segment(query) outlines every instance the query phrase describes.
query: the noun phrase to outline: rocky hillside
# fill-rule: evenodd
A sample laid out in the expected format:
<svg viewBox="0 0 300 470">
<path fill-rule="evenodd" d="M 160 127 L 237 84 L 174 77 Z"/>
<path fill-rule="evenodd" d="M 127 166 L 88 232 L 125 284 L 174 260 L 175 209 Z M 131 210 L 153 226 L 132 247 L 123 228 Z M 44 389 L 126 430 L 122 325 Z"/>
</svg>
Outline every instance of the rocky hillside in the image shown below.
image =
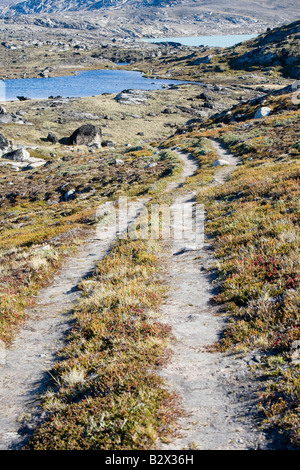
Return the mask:
<svg viewBox="0 0 300 470">
<path fill-rule="evenodd" d="M 22 27 L 22 35 L 24 31 L 23 25 L 30 25 L 30 34 L 37 31 L 38 37 L 42 31 L 36 28 L 55 29 L 58 36 L 62 35 L 66 29 L 93 30 L 100 36 L 119 37 L 127 38 L 192 36 L 238 34 L 258 34 L 271 28 L 297 20 L 299 16 L 298 9 L 291 0 L 286 0 L 283 8 L 279 0 L 268 0 L 259 3 L 255 0 L 241 0 L 229 3 L 224 0 L 26 0 L 21 2 L 17 0 L 0 0 L 0 29 L 10 36 Z"/>
<path fill-rule="evenodd" d="M 202 21 L 202 13 L 205 12 L 210 15 L 221 14 L 228 15 L 242 15 L 262 21 L 267 21 L 271 24 L 294 20 L 298 18 L 298 9 L 294 2 L 290 0 L 286 0 L 283 6 L 279 0 L 267 0 L 260 3 L 254 0 L 242 0 L 228 4 L 227 0 L 27 0 L 20 2 L 17 0 L 0 0 L 0 9 L 11 14 L 32 14 L 55 13 L 65 11 L 71 12 L 82 11 L 91 11 L 100 10 L 104 8 L 121 9 L 132 8 L 140 10 L 141 8 L 151 6 L 155 7 L 160 6 L 164 7 L 177 6 L 179 18 L 184 19 L 186 16 L 193 17 L 197 20 Z M 11 5 L 8 11 L 7 5 Z"/>
<path fill-rule="evenodd" d="M 242 44 L 242 45 L 232 49 L 232 52 L 229 53 L 229 60 L 231 67 L 239 69 L 245 69 L 255 67 L 277 67 L 283 71 L 287 75 L 294 78 L 300 78 L 300 51 L 299 47 L 300 33 L 300 21 L 296 21 L 291 24 L 280 27 L 266 32 L 255 39 Z"/>
</svg>

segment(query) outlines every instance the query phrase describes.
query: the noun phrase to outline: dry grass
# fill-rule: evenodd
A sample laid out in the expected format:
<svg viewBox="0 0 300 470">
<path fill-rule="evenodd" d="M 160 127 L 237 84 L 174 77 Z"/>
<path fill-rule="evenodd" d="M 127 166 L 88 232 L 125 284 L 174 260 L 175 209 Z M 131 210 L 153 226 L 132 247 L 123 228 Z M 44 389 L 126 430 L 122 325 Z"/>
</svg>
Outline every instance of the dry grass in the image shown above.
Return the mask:
<svg viewBox="0 0 300 470">
<path fill-rule="evenodd" d="M 48 419 L 37 430 L 27 448 L 36 450 L 114 450 L 153 449 L 158 438 L 167 439 L 173 432 L 177 414 L 176 397 L 169 393 L 156 372 L 166 359 L 170 332 L 167 326 L 154 319 L 153 310 L 157 310 L 166 292 L 159 275 L 160 270 L 157 256 L 158 244 L 151 241 L 120 240 L 109 255 L 98 266 L 92 278 L 82 282 L 83 296 L 76 308 L 76 323 L 66 347 L 61 353 L 61 361 L 57 363 L 53 375 L 55 380 L 53 390 L 44 396 L 44 406 L 48 413 Z"/>
</svg>

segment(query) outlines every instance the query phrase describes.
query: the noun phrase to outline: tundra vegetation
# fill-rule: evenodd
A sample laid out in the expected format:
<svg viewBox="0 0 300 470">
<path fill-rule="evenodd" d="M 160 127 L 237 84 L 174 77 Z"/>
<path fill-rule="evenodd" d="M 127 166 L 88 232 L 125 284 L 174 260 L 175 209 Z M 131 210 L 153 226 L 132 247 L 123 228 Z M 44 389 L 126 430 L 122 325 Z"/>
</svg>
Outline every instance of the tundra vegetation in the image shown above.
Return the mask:
<svg viewBox="0 0 300 470">
<path fill-rule="evenodd" d="M 2 223 L 0 235 L 0 311 L 0 338 L 9 345 L 28 315 L 40 288 L 50 282 L 70 251 L 75 250 L 97 222 L 96 209 L 104 202 L 126 195 L 132 198 L 147 196 L 153 201 L 160 202 L 166 183 L 180 175 L 181 166 L 173 149 L 177 146 L 193 155 L 200 165 L 197 173 L 187 180 L 184 187 L 197 192 L 197 201 L 204 204 L 207 212 L 206 235 L 214 250 L 219 291 L 214 299 L 227 314 L 228 320 L 222 339 L 212 347 L 226 353 L 242 354 L 251 351 L 260 358 L 252 372 L 257 382 L 262 426 L 280 430 L 288 443 L 296 448 L 300 446 L 299 398 L 300 380 L 297 345 L 300 338 L 299 323 L 299 240 L 299 108 L 290 89 L 277 95 L 275 91 L 292 82 L 287 78 L 297 67 L 295 28 L 298 22 L 226 51 L 216 51 L 211 63 L 199 64 L 197 54 L 180 50 L 176 57 L 167 49 L 164 57 L 139 58 L 139 69 L 152 75 L 198 80 L 203 77 L 204 85 L 184 85 L 175 90 L 152 92 L 149 102 L 139 106 L 120 105 L 110 96 L 66 100 L 31 100 L 5 105 L 9 113 L 26 112 L 27 124 L 2 124 L 2 133 L 16 144 L 29 146 L 31 156 L 46 159 L 46 165 L 38 169 L 17 172 L 2 165 L 0 179 L 0 214 Z M 168 359 L 168 346 L 172 340 L 172 331 L 159 320 L 159 306 L 165 297 L 163 240 L 117 240 L 109 255 L 101 261 L 92 276 L 81 283 L 82 297 L 75 308 L 73 328 L 53 370 L 51 387 L 42 399 L 45 414 L 27 447 L 34 450 L 55 449 L 153 449 L 158 441 L 169 440 L 177 431 L 177 419 L 180 415 L 180 400 L 166 385 L 156 372 Z M 89 119 L 83 117 L 88 112 L 97 117 L 92 120 L 115 144 L 115 149 L 65 145 L 64 138 Z M 240 159 L 241 163 L 223 185 L 214 185 L 215 162 L 218 157 L 211 139 L 218 140 Z M 255 50 L 267 42 L 270 54 L 282 52 L 270 64 L 258 62 Z M 253 119 L 262 104 L 272 111 L 262 119 Z M 58 134 L 58 141 L 52 144 L 45 139 L 50 130 Z M 209 85 L 213 77 L 217 87 Z M 283 42 L 287 53 L 281 51 Z"/>
</svg>

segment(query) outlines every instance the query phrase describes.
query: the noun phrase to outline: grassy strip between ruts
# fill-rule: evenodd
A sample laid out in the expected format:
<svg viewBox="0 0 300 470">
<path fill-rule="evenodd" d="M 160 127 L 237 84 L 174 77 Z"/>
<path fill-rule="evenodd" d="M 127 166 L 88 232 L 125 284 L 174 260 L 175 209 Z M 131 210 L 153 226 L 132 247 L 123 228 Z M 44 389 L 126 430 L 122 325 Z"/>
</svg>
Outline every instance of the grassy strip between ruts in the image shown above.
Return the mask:
<svg viewBox="0 0 300 470">
<path fill-rule="evenodd" d="M 168 346 L 172 336 L 170 328 L 159 321 L 159 307 L 167 291 L 162 278 L 162 255 L 160 241 L 135 239 L 129 236 L 126 240 L 118 239 L 108 256 L 101 261 L 91 277 L 81 282 L 82 296 L 76 307 L 74 316 L 75 326 L 69 336 L 67 344 L 51 374 L 54 380 L 52 389 L 43 396 L 43 406 L 47 414 L 47 419 L 36 431 L 27 448 L 31 449 L 72 450 L 105 450 L 153 449 L 158 441 L 167 440 L 176 433 L 176 419 L 180 414 L 178 397 L 168 389 L 158 374 L 158 369 L 169 359 Z M 148 194 L 153 196 L 151 201 L 158 201 L 167 183 L 177 178 L 182 166 L 176 159 L 174 166 L 165 179 L 155 182 Z"/>
<path fill-rule="evenodd" d="M 92 278 L 81 283 L 83 295 L 75 311 L 76 326 L 71 332 L 68 344 L 61 354 L 61 358 L 53 372 L 56 387 L 45 395 L 44 407 L 50 417 L 36 431 L 28 447 L 35 450 L 102 450 L 152 449 L 158 438 L 167 440 L 175 429 L 174 425 L 178 409 L 176 396 L 167 390 L 156 370 L 167 360 L 167 349 L 171 334 L 169 327 L 157 320 L 157 311 L 166 291 L 159 274 L 161 259 L 156 254 L 159 249 L 158 242 L 126 239 L 118 241 L 110 253 L 98 266 Z"/>
</svg>

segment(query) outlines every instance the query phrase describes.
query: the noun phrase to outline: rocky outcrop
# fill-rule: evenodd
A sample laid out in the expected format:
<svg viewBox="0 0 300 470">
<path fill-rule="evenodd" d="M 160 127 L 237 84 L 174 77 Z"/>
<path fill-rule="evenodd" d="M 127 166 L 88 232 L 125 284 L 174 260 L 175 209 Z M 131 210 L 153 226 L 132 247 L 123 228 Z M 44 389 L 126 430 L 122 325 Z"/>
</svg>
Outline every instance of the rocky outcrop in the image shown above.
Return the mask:
<svg viewBox="0 0 300 470">
<path fill-rule="evenodd" d="M 124 90 L 115 97 L 116 101 L 121 104 L 132 105 L 137 105 L 144 104 L 148 101 L 150 97 L 148 93 L 144 90 L 140 90 L 129 89 L 125 90 Z"/>
<path fill-rule="evenodd" d="M 1 165 L 7 164 L 16 169 L 22 168 L 24 170 L 28 170 L 37 168 L 46 164 L 45 160 L 33 157 L 32 158 L 30 154 L 27 150 L 23 148 L 18 149 L 4 154 L 3 153 L 2 158 L 11 162 L 2 162 Z"/>
<path fill-rule="evenodd" d="M 229 162 L 227 160 L 223 159 L 217 159 L 219 160 L 215 161 L 213 165 L 214 167 L 219 166 L 229 165 Z"/>
<path fill-rule="evenodd" d="M 23 124 L 25 123 L 21 116 L 18 116 L 14 114 L 4 113 L 0 113 L 0 124 L 15 124 L 13 123 L 19 124 Z"/>
<path fill-rule="evenodd" d="M 267 68 L 268 67 L 281 67 L 285 75 L 294 78 L 299 78 L 300 59 L 299 46 L 300 20 L 296 22 L 268 31 L 257 38 L 244 44 L 248 47 L 242 46 L 242 51 L 239 50 L 239 45 L 236 47 L 229 62 L 232 68 L 251 70 L 251 67 L 256 66 Z"/>
<path fill-rule="evenodd" d="M 102 140 L 102 133 L 100 128 L 91 124 L 85 124 L 74 131 L 69 140 L 71 145 L 82 145 L 101 144 Z"/>
<path fill-rule="evenodd" d="M 197 65 L 206 64 L 210 63 L 213 57 L 213 55 L 206 55 L 208 56 L 198 58 L 193 61 L 190 62 L 190 65 Z"/>
</svg>

